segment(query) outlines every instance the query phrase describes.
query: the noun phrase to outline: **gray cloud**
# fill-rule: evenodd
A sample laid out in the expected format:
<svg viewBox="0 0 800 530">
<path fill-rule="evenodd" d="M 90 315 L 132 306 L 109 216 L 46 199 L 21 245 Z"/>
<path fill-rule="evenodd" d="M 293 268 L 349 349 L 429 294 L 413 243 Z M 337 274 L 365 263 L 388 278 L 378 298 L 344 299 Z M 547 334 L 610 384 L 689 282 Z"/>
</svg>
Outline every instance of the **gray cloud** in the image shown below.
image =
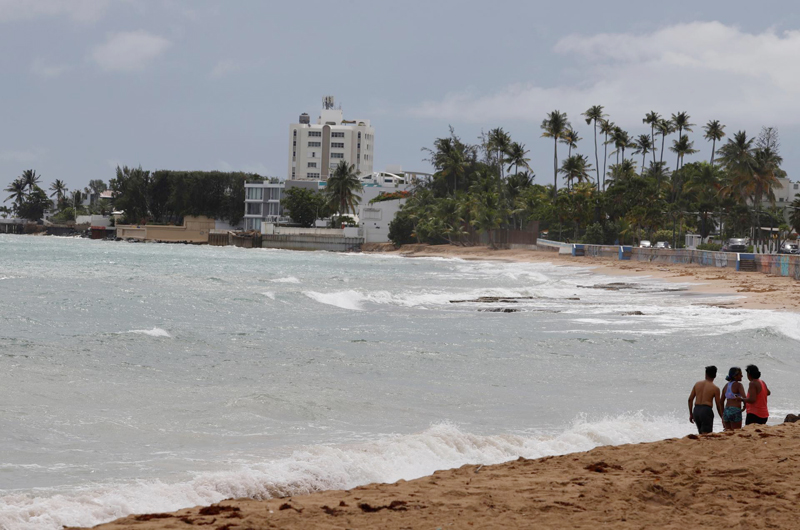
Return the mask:
<svg viewBox="0 0 800 530">
<path fill-rule="evenodd" d="M 142 31 L 124 32 L 112 34 L 105 43 L 93 49 L 90 57 L 103 69 L 107 71 L 130 72 L 144 70 L 147 65 L 167 50 L 171 46 L 171 42 L 165 38 Z"/>
<path fill-rule="evenodd" d="M 0 21 L 10 21 L 31 19 L 43 16 L 67 16 L 78 22 L 95 22 L 105 14 L 109 5 L 109 0 L 0 0 Z"/>
</svg>

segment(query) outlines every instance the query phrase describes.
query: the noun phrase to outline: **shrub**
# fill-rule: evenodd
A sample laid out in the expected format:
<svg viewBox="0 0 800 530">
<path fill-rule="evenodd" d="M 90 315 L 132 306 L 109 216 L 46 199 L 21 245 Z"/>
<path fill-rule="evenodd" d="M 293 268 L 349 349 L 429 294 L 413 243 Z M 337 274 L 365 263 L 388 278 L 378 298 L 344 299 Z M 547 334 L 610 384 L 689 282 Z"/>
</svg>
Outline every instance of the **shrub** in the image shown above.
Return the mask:
<svg viewBox="0 0 800 530">
<path fill-rule="evenodd" d="M 721 244 L 711 243 L 704 243 L 697 246 L 697 250 L 712 251 L 721 251 L 722 247 L 722 245 Z"/>
<path fill-rule="evenodd" d="M 582 243 L 590 244 L 603 245 L 605 237 L 603 226 L 599 223 L 594 223 L 588 227 L 582 239 Z"/>
<path fill-rule="evenodd" d="M 414 225 L 412 220 L 401 212 L 389 223 L 389 231 L 388 236 L 394 245 L 399 247 L 404 244 L 414 243 L 414 239 L 413 235 L 414 231 Z"/>
</svg>

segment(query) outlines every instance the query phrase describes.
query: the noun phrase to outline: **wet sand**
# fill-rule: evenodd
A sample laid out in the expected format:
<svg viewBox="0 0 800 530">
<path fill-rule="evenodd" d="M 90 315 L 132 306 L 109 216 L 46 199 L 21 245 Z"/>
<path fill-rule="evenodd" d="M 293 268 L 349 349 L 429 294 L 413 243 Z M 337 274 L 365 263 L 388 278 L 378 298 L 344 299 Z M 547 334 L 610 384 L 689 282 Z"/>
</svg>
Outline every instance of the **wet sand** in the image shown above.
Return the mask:
<svg viewBox="0 0 800 530">
<path fill-rule="evenodd" d="M 373 484 L 346 491 L 325 491 L 308 495 L 259 501 L 247 499 L 225 501 L 211 507 L 186 509 L 170 514 L 150 514 L 131 516 L 97 527 L 105 530 L 130 529 L 185 529 L 195 527 L 222 530 L 255 528 L 308 529 L 431 529 L 464 528 L 496 529 L 523 528 L 564 529 L 721 528 L 798 528 L 800 510 L 800 423 L 771 426 L 750 425 L 741 431 L 672 439 L 651 443 L 600 447 L 587 452 L 532 460 L 521 459 L 493 466 L 466 465 L 458 469 L 441 471 L 416 480 L 391 484 Z"/>
<path fill-rule="evenodd" d="M 694 264 L 671 264 L 635 261 L 620 261 L 614 258 L 594 257 L 574 257 L 543 250 L 492 250 L 486 247 L 464 247 L 449 245 L 406 245 L 398 249 L 389 244 L 367 246 L 365 252 L 384 252 L 410 257 L 443 257 L 480 260 L 495 260 L 538 263 L 545 262 L 593 268 L 595 272 L 607 275 L 642 276 L 673 282 L 692 283 L 689 292 L 708 294 L 732 295 L 727 299 L 713 305 L 721 307 L 794 311 L 800 311 L 800 282 L 788 277 L 775 276 L 754 272 L 738 272 L 731 268 L 706 267 Z"/>
</svg>

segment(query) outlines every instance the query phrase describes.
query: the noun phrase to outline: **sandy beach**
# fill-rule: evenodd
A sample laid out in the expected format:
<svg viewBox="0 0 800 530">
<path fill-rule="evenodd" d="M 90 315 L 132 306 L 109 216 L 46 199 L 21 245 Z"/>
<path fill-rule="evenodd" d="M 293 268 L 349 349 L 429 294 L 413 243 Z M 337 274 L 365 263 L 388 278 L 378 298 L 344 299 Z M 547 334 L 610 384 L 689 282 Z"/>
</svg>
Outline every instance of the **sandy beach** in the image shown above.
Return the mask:
<svg viewBox="0 0 800 530">
<path fill-rule="evenodd" d="M 490 528 L 682 528 L 713 525 L 718 528 L 796 528 L 800 510 L 800 423 L 767 426 L 750 425 L 741 431 L 664 440 L 660 442 L 600 447 L 587 452 L 532 460 L 523 459 L 492 466 L 467 465 L 458 469 L 435 472 L 432 476 L 389 484 L 373 484 L 346 491 L 324 491 L 309 495 L 265 500 L 242 499 L 226 501 L 210 507 L 185 509 L 171 514 L 135 515 L 96 527 L 106 530 L 127 529 L 177 529 L 199 526 L 222 530 L 253 528 L 316 529 L 376 528 L 385 529 Z"/>
<path fill-rule="evenodd" d="M 607 275 L 644 276 L 672 282 L 691 283 L 690 292 L 733 295 L 730 300 L 715 304 L 719 307 L 800 311 L 800 282 L 787 277 L 773 276 L 755 272 L 738 272 L 729 268 L 704 267 L 694 264 L 671 264 L 634 261 L 620 261 L 612 258 L 594 257 L 573 257 L 550 251 L 514 250 L 492 250 L 486 247 L 463 247 L 451 245 L 405 245 L 397 250 L 390 244 L 368 246 L 366 252 L 386 252 L 411 257 L 444 257 L 481 260 L 496 260 L 520 262 L 546 262 L 577 266 L 592 267 L 595 272 Z"/>
</svg>

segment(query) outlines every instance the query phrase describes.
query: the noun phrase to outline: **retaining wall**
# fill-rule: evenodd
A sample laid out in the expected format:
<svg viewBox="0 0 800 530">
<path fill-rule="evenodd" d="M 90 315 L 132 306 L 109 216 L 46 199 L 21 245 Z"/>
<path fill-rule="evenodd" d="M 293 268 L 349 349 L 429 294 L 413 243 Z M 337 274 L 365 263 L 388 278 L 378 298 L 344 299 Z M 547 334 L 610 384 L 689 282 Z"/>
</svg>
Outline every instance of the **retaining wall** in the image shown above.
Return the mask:
<svg viewBox="0 0 800 530">
<path fill-rule="evenodd" d="M 362 237 L 342 237 L 320 236 L 300 234 L 286 235 L 264 234 L 262 237 L 262 248 L 268 248 L 294 250 L 320 250 L 344 252 L 353 251 L 359 251 L 364 241 Z"/>
</svg>

